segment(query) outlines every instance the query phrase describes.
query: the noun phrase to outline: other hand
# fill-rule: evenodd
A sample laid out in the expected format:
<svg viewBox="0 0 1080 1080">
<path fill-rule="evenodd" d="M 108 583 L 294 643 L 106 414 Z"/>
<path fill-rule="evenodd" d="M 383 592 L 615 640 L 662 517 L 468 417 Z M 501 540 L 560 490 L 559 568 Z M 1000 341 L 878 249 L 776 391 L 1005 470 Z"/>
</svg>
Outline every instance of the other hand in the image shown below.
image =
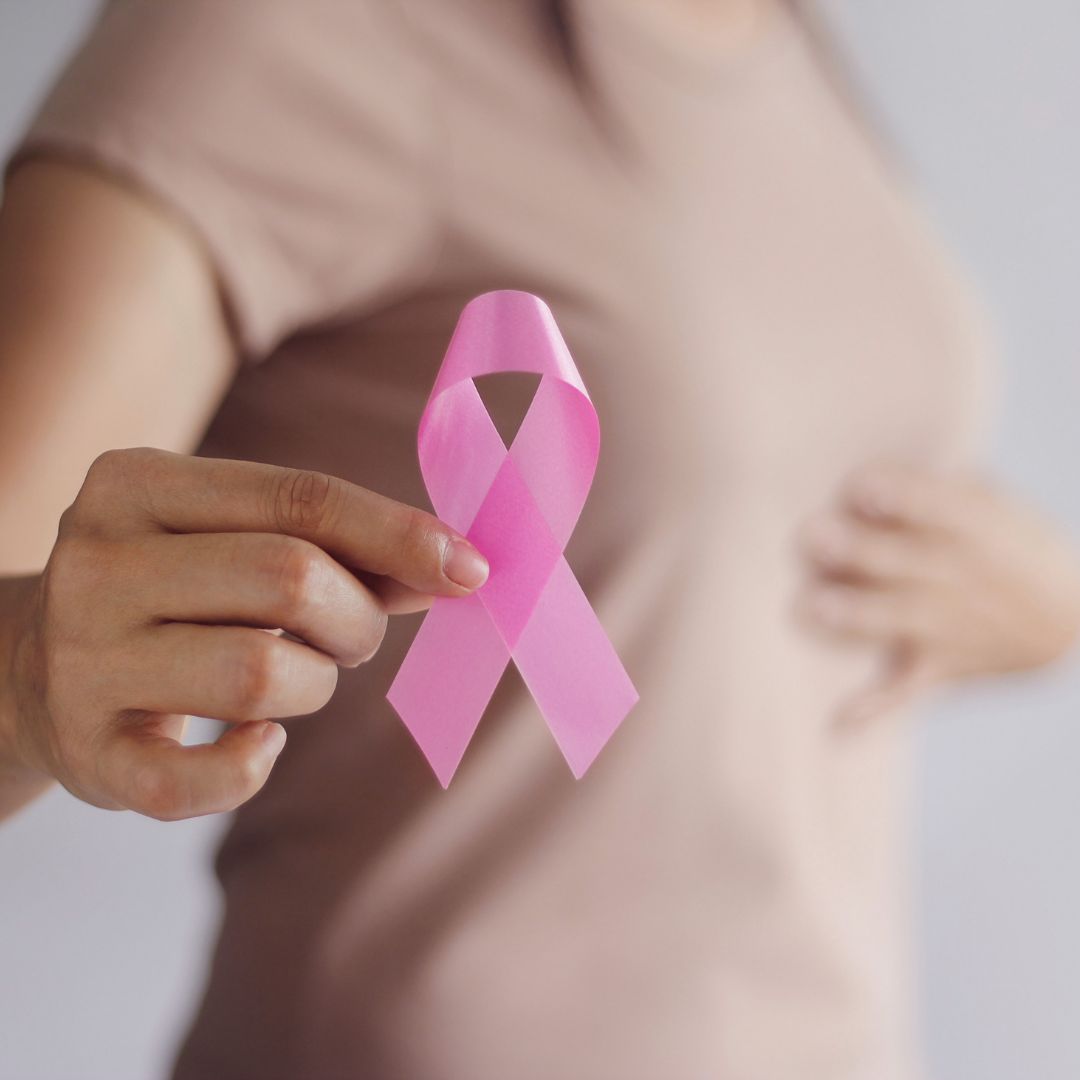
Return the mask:
<svg viewBox="0 0 1080 1080">
<path fill-rule="evenodd" d="M 858 473 L 843 491 L 836 505 L 808 524 L 803 541 L 811 572 L 799 609 L 812 625 L 836 635 L 888 645 L 891 667 L 881 683 L 851 703 L 849 714 L 860 715 L 881 711 L 932 682 L 1031 669 L 1050 663 L 1068 651 L 1080 633 L 1080 564 L 1073 546 L 1056 528 L 1027 507 L 984 482 L 909 467 L 879 466 Z"/>
</svg>

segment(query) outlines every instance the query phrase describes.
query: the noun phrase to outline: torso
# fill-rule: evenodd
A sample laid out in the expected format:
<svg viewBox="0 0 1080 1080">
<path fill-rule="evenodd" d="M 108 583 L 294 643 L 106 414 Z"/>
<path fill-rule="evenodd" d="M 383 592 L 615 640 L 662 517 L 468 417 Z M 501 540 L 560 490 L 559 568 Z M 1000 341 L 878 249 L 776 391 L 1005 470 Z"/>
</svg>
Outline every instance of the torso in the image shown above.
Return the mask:
<svg viewBox="0 0 1080 1080">
<path fill-rule="evenodd" d="M 249 1076 L 252 1046 L 264 1046 L 258 1076 L 364 1076 L 418 1080 L 670 1080 L 908 1076 L 903 883 L 903 724 L 893 716 L 845 733 L 830 724 L 838 704 L 873 672 L 877 655 L 815 640 L 791 618 L 799 571 L 793 535 L 804 516 L 826 504 L 852 469 L 877 457 L 952 466 L 971 454 L 978 426 L 983 340 L 972 308 L 913 210 L 788 16 L 776 11 L 751 46 L 718 62 L 644 35 L 614 0 L 580 0 L 580 48 L 610 123 L 598 129 L 543 45 L 528 5 L 412 0 L 417 38 L 437 87 L 445 147 L 438 184 L 445 230 L 428 263 L 378 311 L 300 336 L 239 379 L 203 451 L 321 468 L 411 502 L 426 502 L 415 461 L 415 427 L 457 314 L 468 297 L 491 287 L 527 288 L 549 300 L 597 406 L 603 431 L 599 474 L 567 556 L 635 681 L 642 699 L 583 782 L 574 782 L 514 672 L 506 676 L 449 791 L 443 794 L 384 696 L 417 623 L 398 621 L 374 663 L 345 675 L 326 714 L 296 723 L 267 790 L 240 813 L 219 860 L 229 908 L 211 990 L 178 1076 Z"/>
</svg>

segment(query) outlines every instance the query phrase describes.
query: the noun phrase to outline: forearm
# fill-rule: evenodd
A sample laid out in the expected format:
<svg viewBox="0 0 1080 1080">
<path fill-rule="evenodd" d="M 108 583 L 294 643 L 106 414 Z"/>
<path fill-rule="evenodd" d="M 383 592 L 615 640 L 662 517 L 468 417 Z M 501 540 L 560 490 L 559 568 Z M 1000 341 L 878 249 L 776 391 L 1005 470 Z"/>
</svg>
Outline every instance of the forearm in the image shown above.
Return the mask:
<svg viewBox="0 0 1080 1080">
<path fill-rule="evenodd" d="M 0 578 L 0 820 L 16 812 L 51 786 L 51 778 L 28 763 L 20 745 L 19 731 L 20 709 L 19 677 L 23 674 L 19 628 L 28 624 L 26 613 L 37 580 L 35 576 Z"/>
<path fill-rule="evenodd" d="M 39 679 L 28 669 L 27 610 L 55 540 L 61 515 L 78 493 L 89 466 L 106 449 L 150 444 L 190 452 L 231 379 L 236 362 L 209 264 L 198 243 L 164 211 L 96 174 L 43 160 L 25 164 L 8 180 L 0 213 L 0 819 L 11 814 L 48 787 L 51 781 L 27 759 L 40 721 L 28 705 L 37 695 Z"/>
</svg>

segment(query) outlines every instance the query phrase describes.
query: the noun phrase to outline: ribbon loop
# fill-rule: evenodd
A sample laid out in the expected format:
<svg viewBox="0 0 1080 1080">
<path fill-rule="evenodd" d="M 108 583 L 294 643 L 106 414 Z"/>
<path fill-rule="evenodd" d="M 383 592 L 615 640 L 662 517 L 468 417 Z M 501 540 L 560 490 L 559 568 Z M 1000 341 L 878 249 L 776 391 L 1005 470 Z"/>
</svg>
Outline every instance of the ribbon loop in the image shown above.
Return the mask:
<svg viewBox="0 0 1080 1080">
<path fill-rule="evenodd" d="M 462 599 L 437 599 L 428 613 L 387 696 L 428 759 L 443 787 L 448 785 L 509 660 L 515 662 L 575 776 L 581 777 L 637 699 L 637 693 L 562 554 L 593 481 L 599 451 L 599 426 L 595 409 L 549 309 L 539 298 L 523 292 L 499 291 L 477 297 L 463 310 L 419 425 L 418 447 L 421 470 L 436 514 L 463 534 L 489 559 L 490 579 L 475 595 Z M 540 384 L 509 450 L 503 442 L 473 382 L 477 376 L 513 372 L 541 375 Z"/>
</svg>

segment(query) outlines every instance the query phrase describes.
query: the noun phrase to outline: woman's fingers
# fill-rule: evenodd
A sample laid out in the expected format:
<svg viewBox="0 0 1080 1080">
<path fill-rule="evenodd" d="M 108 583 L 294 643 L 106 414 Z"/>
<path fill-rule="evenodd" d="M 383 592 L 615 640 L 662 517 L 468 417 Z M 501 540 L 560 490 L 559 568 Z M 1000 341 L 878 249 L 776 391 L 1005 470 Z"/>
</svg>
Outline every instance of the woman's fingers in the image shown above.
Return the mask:
<svg viewBox="0 0 1080 1080">
<path fill-rule="evenodd" d="M 328 702 L 336 687 L 338 668 L 329 657 L 300 643 L 261 630 L 227 626 L 201 626 L 184 623 L 171 623 L 143 632 L 128 664 L 118 665 L 112 688 L 117 709 L 152 713 L 198 715 L 233 723 L 305 715 L 318 711 Z"/>
<path fill-rule="evenodd" d="M 233 810 L 262 788 L 285 741 L 285 731 L 278 723 L 252 722 L 225 731 L 215 743 L 188 747 L 153 731 L 128 726 L 110 730 L 98 754 L 98 770 L 104 790 L 116 805 L 162 820 L 174 820 Z"/>
<path fill-rule="evenodd" d="M 129 662 L 118 665 L 113 690 L 123 705 L 120 716 L 136 716 L 136 721 L 107 725 L 96 751 L 96 774 L 107 802 L 166 821 L 234 809 L 261 789 L 285 741 L 284 728 L 268 719 L 313 713 L 326 704 L 335 690 L 338 668 L 327 655 L 300 643 L 258 629 L 173 622 L 143 630 Z M 237 724 L 212 744 L 186 747 L 165 735 L 161 719 L 181 714 L 206 716 Z"/>
<path fill-rule="evenodd" d="M 111 451 L 95 461 L 72 507 L 62 516 L 58 537 L 28 617 L 29 678 L 25 689 L 27 761 L 91 802 L 132 807 L 163 818 L 228 809 L 250 796 L 264 780 L 274 755 L 255 736 L 261 731 L 280 738 L 266 720 L 315 712 L 333 696 L 340 664 L 356 664 L 373 654 L 381 642 L 388 610 L 418 610 L 436 596 L 463 596 L 484 584 L 488 564 L 469 542 L 431 515 L 324 474 L 238 461 L 215 461 L 144 449 Z M 179 716 L 194 714 L 246 725 L 211 748 L 185 749 L 175 741 Z"/>
<path fill-rule="evenodd" d="M 151 620 L 215 624 L 233 624 L 284 630 L 332 657 L 338 663 L 350 667 L 369 659 L 380 646 L 388 617 L 383 603 L 361 581 L 315 545 L 289 536 L 249 533 L 154 535 L 137 542 L 142 556 L 131 561 L 131 576 L 125 587 Z"/>
<path fill-rule="evenodd" d="M 90 520 L 98 532 L 126 534 L 139 525 L 184 533 L 243 532 L 278 533 L 314 543 L 348 567 L 391 578 L 419 592 L 432 595 L 460 596 L 482 585 L 489 571 L 485 559 L 469 542 L 432 515 L 326 474 L 258 463 L 190 457 L 153 450 L 111 451 L 95 461 L 75 507 L 78 520 Z"/>
<path fill-rule="evenodd" d="M 878 466 L 863 471 L 847 485 L 834 509 L 809 527 L 802 539 L 812 578 L 799 606 L 809 622 L 837 634 L 896 647 L 918 649 L 940 679 L 1030 669 L 1052 662 L 1074 646 L 1080 624 L 1080 570 L 1073 544 L 1032 510 L 976 478 L 901 466 Z"/>
<path fill-rule="evenodd" d="M 803 596 L 798 607 L 805 619 L 815 625 L 840 636 L 866 641 L 924 643 L 934 636 L 935 618 L 930 597 L 921 591 L 904 589 L 891 590 L 831 582 L 810 585 Z"/>
<path fill-rule="evenodd" d="M 410 588 L 390 578 L 361 574 L 361 579 L 378 599 L 389 615 L 405 614 L 425 611 L 431 607 L 435 598 L 431 595 Z"/>
<path fill-rule="evenodd" d="M 972 479 L 898 464 L 878 464 L 858 471 L 847 483 L 841 501 L 855 515 L 871 522 L 931 533 L 965 533 L 972 527 L 973 519 L 981 518 L 986 496 L 984 488 Z"/>
<path fill-rule="evenodd" d="M 871 524 L 838 513 L 819 516 L 804 530 L 803 545 L 810 560 L 823 575 L 839 579 L 881 583 L 909 584 L 921 582 L 945 583 L 953 572 L 950 546 L 940 538 L 910 531 Z"/>
</svg>

